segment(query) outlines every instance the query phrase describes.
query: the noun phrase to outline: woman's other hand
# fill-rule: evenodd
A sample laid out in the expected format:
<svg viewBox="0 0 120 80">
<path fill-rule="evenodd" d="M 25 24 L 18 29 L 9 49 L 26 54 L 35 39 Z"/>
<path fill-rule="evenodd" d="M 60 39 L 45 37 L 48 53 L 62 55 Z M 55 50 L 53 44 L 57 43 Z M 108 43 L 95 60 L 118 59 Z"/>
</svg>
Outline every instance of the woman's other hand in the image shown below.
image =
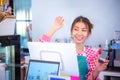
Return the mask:
<svg viewBox="0 0 120 80">
<path fill-rule="evenodd" d="M 109 62 L 110 61 L 106 59 L 103 63 L 98 62 L 98 65 L 97 63 L 96 68 L 98 72 L 102 71 L 106 69 Z"/>
<path fill-rule="evenodd" d="M 110 61 L 106 59 L 103 63 L 100 63 L 98 60 L 93 74 L 93 79 L 96 79 L 101 71 L 104 71 L 106 69 L 109 62 Z"/>
</svg>

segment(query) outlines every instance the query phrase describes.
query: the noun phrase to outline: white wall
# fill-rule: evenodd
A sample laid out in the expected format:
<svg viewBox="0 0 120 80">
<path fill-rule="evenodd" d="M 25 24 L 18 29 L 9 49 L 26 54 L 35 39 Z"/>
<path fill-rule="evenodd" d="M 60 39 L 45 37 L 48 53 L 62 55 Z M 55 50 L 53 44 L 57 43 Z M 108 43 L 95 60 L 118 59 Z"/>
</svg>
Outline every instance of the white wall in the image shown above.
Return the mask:
<svg viewBox="0 0 120 80">
<path fill-rule="evenodd" d="M 82 15 L 88 17 L 94 25 L 94 28 L 92 34 L 89 38 L 87 42 L 87 44 L 93 45 L 104 44 L 106 39 L 107 40 L 113 39 L 114 35 L 114 31 L 116 30 L 120 30 L 120 0 L 32 0 L 32 8 L 33 32 L 33 40 L 35 41 L 39 39 L 42 35 L 48 31 L 52 24 L 52 22 L 56 16 L 63 16 L 65 21 L 64 22 L 64 27 L 55 34 L 52 39 L 57 38 L 71 37 L 70 36 L 70 29 L 72 22 L 77 16 Z"/>
</svg>

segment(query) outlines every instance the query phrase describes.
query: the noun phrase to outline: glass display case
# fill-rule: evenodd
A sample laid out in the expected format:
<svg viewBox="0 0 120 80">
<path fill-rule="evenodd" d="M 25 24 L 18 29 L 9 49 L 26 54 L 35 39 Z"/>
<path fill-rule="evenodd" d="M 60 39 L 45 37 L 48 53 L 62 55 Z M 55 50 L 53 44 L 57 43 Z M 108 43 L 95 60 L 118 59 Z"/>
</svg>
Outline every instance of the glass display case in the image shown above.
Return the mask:
<svg viewBox="0 0 120 80">
<path fill-rule="evenodd" d="M 7 36 L 0 36 L 0 64 L 4 64 L 1 66 L 0 67 L 0 68 L 3 67 L 3 71 L 0 71 L 0 74 L 1 78 L 0 79 L 9 80 L 21 80 L 20 76 L 21 78 L 21 72 L 20 68 L 21 70 L 20 63 L 20 36 L 18 35 L 9 35 Z M 2 73 L 3 76 L 1 76 Z"/>
</svg>

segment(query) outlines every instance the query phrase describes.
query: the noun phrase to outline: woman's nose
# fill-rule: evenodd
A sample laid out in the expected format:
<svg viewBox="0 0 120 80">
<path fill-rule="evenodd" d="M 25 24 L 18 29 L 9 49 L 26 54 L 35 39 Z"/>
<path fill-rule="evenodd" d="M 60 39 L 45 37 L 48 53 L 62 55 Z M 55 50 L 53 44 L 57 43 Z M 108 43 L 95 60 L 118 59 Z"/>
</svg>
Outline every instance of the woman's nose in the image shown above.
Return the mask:
<svg viewBox="0 0 120 80">
<path fill-rule="evenodd" d="M 83 33 L 79 30 L 78 33 L 79 35 Z"/>
</svg>

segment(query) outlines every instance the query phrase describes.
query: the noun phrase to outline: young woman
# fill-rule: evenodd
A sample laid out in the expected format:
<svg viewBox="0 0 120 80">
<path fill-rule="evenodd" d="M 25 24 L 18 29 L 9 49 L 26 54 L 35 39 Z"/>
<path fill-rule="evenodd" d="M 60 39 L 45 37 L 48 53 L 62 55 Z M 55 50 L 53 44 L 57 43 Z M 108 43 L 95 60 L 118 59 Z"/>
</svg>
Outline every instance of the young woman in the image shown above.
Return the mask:
<svg viewBox="0 0 120 80">
<path fill-rule="evenodd" d="M 101 71 L 105 70 L 109 61 L 110 60 L 105 60 L 104 63 L 99 63 L 99 57 L 101 52 L 98 48 L 98 50 L 93 50 L 93 49 L 88 47 L 84 47 L 84 44 L 86 40 L 91 34 L 93 26 L 93 25 L 89 20 L 88 18 L 82 16 L 78 16 L 73 22 L 71 28 L 71 36 L 76 46 L 77 60 L 78 60 L 79 72 L 80 80 L 98 80 L 98 76 L 100 72 Z M 54 35 L 55 32 L 59 30 L 59 29 L 63 27 L 63 23 L 64 21 L 63 17 L 59 16 L 57 17 L 56 17 L 50 30 L 39 39 L 38 41 L 43 42 L 50 42 L 50 38 Z"/>
</svg>

